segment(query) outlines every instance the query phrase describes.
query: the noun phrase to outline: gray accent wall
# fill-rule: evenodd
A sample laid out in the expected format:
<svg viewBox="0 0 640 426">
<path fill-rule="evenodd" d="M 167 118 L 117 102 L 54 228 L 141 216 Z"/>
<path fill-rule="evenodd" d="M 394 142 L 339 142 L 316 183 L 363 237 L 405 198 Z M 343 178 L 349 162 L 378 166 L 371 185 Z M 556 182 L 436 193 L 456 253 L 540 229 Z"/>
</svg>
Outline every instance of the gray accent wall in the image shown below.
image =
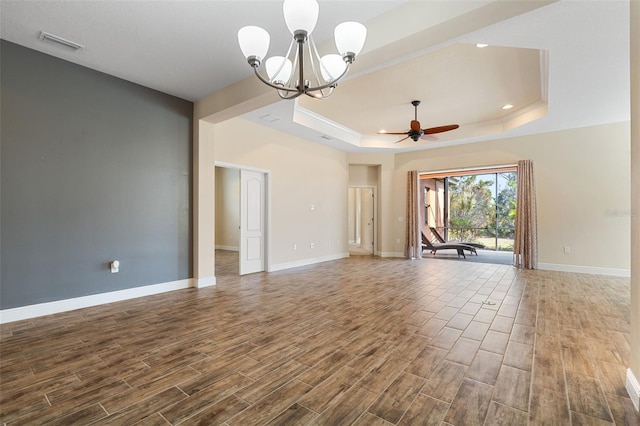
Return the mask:
<svg viewBox="0 0 640 426">
<path fill-rule="evenodd" d="M 0 152 L 1 160 L 0 209 L 1 239 L 0 310 L 192 278 L 191 168 L 193 103 L 28 49 L 3 40 L 0 46 L 1 113 Z M 110 274 L 109 262 L 120 260 L 120 273 Z"/>
</svg>

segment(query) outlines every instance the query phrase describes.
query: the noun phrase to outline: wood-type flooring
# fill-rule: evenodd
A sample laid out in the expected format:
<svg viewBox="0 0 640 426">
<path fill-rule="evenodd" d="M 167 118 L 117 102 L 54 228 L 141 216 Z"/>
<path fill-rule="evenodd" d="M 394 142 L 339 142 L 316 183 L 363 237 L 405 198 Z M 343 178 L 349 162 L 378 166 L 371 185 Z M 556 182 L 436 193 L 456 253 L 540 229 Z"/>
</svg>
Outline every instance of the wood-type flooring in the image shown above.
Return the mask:
<svg viewBox="0 0 640 426">
<path fill-rule="evenodd" d="M 640 421 L 625 390 L 625 373 L 630 361 L 629 326 L 629 279 L 546 271 L 520 271 L 506 265 L 446 261 L 433 258 L 414 260 L 355 257 L 277 272 L 238 277 L 234 254 L 218 252 L 219 259 L 230 261 L 217 267 L 218 286 L 201 289 L 188 289 L 1 325 L 0 339 L 0 425 L 85 425 L 92 424 L 141 425 L 350 425 L 635 425 Z"/>
</svg>

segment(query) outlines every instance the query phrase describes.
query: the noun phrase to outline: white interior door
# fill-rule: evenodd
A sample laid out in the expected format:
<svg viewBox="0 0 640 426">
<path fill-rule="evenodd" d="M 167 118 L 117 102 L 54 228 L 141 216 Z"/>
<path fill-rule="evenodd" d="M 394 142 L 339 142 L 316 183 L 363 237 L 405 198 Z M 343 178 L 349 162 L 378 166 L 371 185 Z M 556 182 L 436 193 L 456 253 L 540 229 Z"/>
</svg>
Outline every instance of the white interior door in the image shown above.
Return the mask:
<svg viewBox="0 0 640 426">
<path fill-rule="evenodd" d="M 348 211 L 349 253 L 353 255 L 370 255 L 375 254 L 376 240 L 376 234 L 375 230 L 376 224 L 376 187 L 348 187 Z"/>
<path fill-rule="evenodd" d="M 246 170 L 241 170 L 240 209 L 240 262 L 239 269 L 240 275 L 264 271 L 265 257 L 265 179 L 264 173 Z"/>
<path fill-rule="evenodd" d="M 374 196 L 373 188 L 362 188 L 361 195 L 361 248 L 372 255 L 374 251 Z"/>
</svg>

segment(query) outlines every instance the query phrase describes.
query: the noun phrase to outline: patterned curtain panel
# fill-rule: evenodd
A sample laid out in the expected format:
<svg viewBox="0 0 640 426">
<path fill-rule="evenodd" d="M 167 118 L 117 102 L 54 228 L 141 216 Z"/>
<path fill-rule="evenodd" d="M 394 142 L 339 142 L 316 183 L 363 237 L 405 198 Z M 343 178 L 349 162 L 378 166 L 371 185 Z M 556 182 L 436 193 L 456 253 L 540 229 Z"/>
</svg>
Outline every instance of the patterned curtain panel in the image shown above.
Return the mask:
<svg viewBox="0 0 640 426">
<path fill-rule="evenodd" d="M 537 230 L 537 217 L 536 196 L 533 165 L 532 160 L 522 160 L 518 162 L 517 198 L 514 250 L 514 266 L 527 269 L 536 269 L 538 257 Z"/>
<path fill-rule="evenodd" d="M 418 192 L 419 184 L 419 175 L 417 171 L 409 171 L 407 177 L 407 193 L 406 210 L 405 257 L 410 258 L 422 258 L 421 230 L 419 218 L 419 196 Z"/>
</svg>

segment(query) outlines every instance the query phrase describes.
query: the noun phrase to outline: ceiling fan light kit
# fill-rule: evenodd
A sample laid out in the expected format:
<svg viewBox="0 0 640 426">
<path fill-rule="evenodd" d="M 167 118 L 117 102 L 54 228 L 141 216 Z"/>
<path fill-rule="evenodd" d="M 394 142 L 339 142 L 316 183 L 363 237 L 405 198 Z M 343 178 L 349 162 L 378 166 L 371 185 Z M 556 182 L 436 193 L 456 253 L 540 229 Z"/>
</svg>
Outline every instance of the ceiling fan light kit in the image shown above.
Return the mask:
<svg viewBox="0 0 640 426">
<path fill-rule="evenodd" d="M 414 106 L 415 113 L 414 116 L 414 120 L 411 120 L 410 126 L 410 130 L 403 132 L 394 132 L 380 131 L 379 134 L 394 135 L 407 135 L 403 138 L 394 143 L 398 143 L 410 138 L 416 143 L 420 138 L 425 139 L 429 135 L 450 131 L 459 128 L 459 124 L 454 124 L 422 129 L 417 117 L 417 108 L 420 104 L 420 100 L 415 100 L 410 103 Z"/>
<path fill-rule="evenodd" d="M 332 94 L 339 80 L 345 75 L 364 45 L 367 31 L 365 26 L 356 22 L 343 22 L 334 29 L 335 42 L 339 54 L 328 54 L 321 57 L 311 36 L 317 22 L 319 11 L 319 6 L 317 0 L 283 0 L 283 13 L 286 25 L 293 37 L 292 41 L 285 56 L 273 56 L 265 60 L 269 48 L 270 40 L 269 33 L 261 27 L 247 26 L 239 29 L 238 38 L 241 50 L 258 79 L 267 85 L 277 90 L 278 95 L 283 99 L 293 99 L 303 94 L 316 98 L 327 98 Z M 259 69 L 264 60 L 267 77 L 262 75 Z M 305 73 L 305 59 L 309 61 L 310 73 Z"/>
</svg>

